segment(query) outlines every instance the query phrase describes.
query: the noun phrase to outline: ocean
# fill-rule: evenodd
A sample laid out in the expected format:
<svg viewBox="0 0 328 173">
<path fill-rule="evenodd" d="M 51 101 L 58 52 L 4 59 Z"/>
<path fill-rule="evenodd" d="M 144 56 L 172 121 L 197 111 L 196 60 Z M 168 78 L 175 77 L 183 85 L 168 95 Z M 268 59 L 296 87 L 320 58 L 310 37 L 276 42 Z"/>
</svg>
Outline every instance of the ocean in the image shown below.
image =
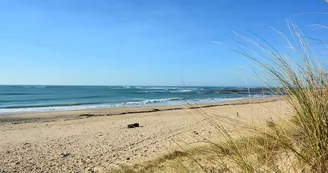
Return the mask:
<svg viewBox="0 0 328 173">
<path fill-rule="evenodd" d="M 261 88 L 229 87 L 214 87 L 164 86 L 79 86 L 38 86 L 25 85 L 17 86 L 0 86 L 0 115 L 25 113 L 30 112 L 47 112 L 58 111 L 81 110 L 107 108 L 156 105 L 174 105 L 190 103 L 199 103 L 219 102 L 243 99 L 248 98 L 253 98 L 268 97 L 272 95 L 270 92 L 262 92 Z"/>
</svg>

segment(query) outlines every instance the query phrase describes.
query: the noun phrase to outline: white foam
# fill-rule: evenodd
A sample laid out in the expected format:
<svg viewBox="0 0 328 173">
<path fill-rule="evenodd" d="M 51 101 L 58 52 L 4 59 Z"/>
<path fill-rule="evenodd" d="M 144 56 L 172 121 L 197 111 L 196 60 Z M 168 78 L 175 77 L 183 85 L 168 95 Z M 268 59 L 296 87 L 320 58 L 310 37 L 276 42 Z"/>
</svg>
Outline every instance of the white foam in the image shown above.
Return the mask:
<svg viewBox="0 0 328 173">
<path fill-rule="evenodd" d="M 43 86 L 39 85 L 31 86 L 28 85 L 24 86 L 21 87 L 25 88 L 47 88 L 47 86 Z"/>
<path fill-rule="evenodd" d="M 172 93 L 177 93 L 182 92 L 180 93 L 191 92 L 194 90 L 188 89 L 181 89 L 183 90 L 179 90 L 169 91 Z"/>
</svg>

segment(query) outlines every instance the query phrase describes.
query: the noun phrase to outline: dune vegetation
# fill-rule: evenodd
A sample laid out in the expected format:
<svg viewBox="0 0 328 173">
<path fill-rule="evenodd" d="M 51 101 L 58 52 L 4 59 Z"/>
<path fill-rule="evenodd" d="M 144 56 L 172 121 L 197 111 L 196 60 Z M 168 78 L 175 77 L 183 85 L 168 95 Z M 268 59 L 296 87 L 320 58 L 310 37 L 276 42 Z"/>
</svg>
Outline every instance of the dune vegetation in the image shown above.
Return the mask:
<svg viewBox="0 0 328 173">
<path fill-rule="evenodd" d="M 295 115 L 291 121 L 279 126 L 273 121 L 269 125 L 272 130 L 270 133 L 259 130 L 260 135 L 268 140 L 272 140 L 284 149 L 280 155 L 285 155 L 292 156 L 292 160 L 289 159 L 290 167 L 297 172 L 301 171 L 312 172 L 328 172 L 328 157 L 327 153 L 328 149 L 328 115 L 328 88 L 327 69 L 325 69 L 322 61 L 324 57 L 320 56 L 320 50 L 327 51 L 326 42 L 322 40 L 315 39 L 319 44 L 324 46 L 322 50 L 319 46 L 312 46 L 309 37 L 305 36 L 294 23 L 287 21 L 290 32 L 291 40 L 283 33 L 276 31 L 284 40 L 288 50 L 283 53 L 258 35 L 254 34 L 262 43 L 241 37 L 247 44 L 243 44 L 252 50 L 252 54 L 246 52 L 239 49 L 235 51 L 253 60 L 259 68 L 263 76 L 271 80 L 267 85 L 270 86 L 274 83 L 283 88 L 283 92 L 288 94 L 284 98 L 293 108 Z M 259 167 L 245 161 L 243 170 L 257 170 Z M 293 128 L 287 130 L 283 125 Z M 322 29 L 326 27 L 317 25 Z M 278 171 L 272 168 L 272 171 Z M 242 160 L 247 159 L 241 157 Z"/>
<path fill-rule="evenodd" d="M 292 21 L 286 21 L 290 32 L 288 36 L 278 31 L 273 29 L 284 41 L 284 49 L 271 44 L 259 35 L 252 33 L 254 40 L 238 35 L 236 52 L 250 59 L 254 62 L 257 76 L 268 88 L 282 88 L 278 90 L 272 92 L 282 92 L 277 96 L 286 101 L 293 109 L 293 116 L 288 119 L 282 119 L 278 121 L 267 121 L 266 126 L 253 126 L 250 124 L 238 122 L 239 126 L 243 126 L 242 130 L 232 133 L 219 123 L 213 121 L 212 116 L 205 112 L 199 111 L 200 116 L 204 116 L 215 127 L 220 138 L 220 142 L 216 142 L 208 140 L 202 142 L 206 145 L 194 148 L 184 149 L 181 151 L 174 151 L 160 158 L 144 163 L 140 165 L 128 166 L 112 171 L 115 172 L 165 172 L 169 171 L 174 172 L 328 172 L 328 80 L 327 70 L 324 65 L 323 58 L 328 49 L 325 41 L 311 38 L 304 35 L 298 27 Z M 324 31 L 326 26 L 315 25 Z M 171 164 L 171 169 L 164 168 Z M 318 44 L 314 45 L 310 43 L 314 41 Z"/>
</svg>

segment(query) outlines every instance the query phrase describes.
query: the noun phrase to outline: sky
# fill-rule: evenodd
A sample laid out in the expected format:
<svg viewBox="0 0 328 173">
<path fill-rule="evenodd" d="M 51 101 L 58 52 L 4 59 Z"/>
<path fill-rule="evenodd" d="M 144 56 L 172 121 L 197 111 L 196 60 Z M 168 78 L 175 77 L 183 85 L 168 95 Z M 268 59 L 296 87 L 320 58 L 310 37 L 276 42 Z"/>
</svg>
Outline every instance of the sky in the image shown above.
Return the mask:
<svg viewBox="0 0 328 173">
<path fill-rule="evenodd" d="M 236 53 L 231 48 L 235 47 L 234 33 L 249 36 L 249 30 L 258 34 L 275 44 L 280 44 L 280 38 L 269 26 L 273 27 L 282 32 L 288 32 L 285 19 L 290 19 L 312 36 L 321 38 L 321 34 L 309 26 L 313 24 L 328 24 L 328 15 L 321 14 L 328 11 L 328 4 L 323 0 L 277 0 L 271 1 L 259 0 L 125 0 L 0 0 L 0 84 L 49 85 L 152 85 L 173 86 L 186 85 L 209 86 L 260 86 L 259 80 L 253 79 L 252 62 L 248 59 Z"/>
</svg>

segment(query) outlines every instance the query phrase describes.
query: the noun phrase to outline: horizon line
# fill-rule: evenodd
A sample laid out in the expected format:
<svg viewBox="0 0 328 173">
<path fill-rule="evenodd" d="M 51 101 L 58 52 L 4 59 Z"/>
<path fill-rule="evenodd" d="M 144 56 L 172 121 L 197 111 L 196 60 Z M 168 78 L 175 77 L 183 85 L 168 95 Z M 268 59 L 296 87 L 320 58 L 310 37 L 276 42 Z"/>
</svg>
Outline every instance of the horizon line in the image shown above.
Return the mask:
<svg viewBox="0 0 328 173">
<path fill-rule="evenodd" d="M 96 85 L 98 84 L 92 85 L 93 84 L 87 85 L 79 84 L 75 85 L 67 84 L 0 84 L 0 86 L 96 86 L 132 86 L 137 86 L 144 87 L 148 86 L 161 87 L 196 87 L 252 87 L 252 88 L 256 87 L 260 87 L 265 88 L 264 86 L 246 86 L 228 85 L 126 85 L 122 84 L 104 85 Z"/>
</svg>

